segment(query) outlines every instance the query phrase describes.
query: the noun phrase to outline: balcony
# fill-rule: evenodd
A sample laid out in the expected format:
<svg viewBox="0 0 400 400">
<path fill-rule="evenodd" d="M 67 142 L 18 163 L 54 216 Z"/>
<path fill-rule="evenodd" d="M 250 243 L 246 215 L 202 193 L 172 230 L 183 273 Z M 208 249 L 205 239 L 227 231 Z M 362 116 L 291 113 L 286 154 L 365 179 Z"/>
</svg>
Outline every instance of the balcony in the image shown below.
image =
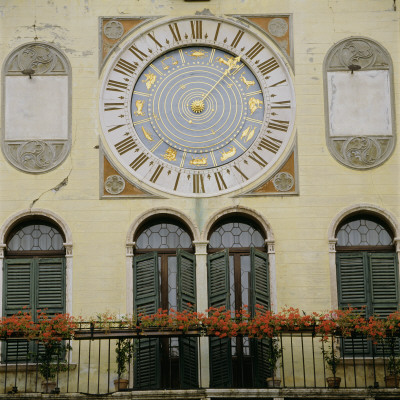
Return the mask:
<svg viewBox="0 0 400 400">
<path fill-rule="evenodd" d="M 68 398 L 104 398 L 118 391 L 118 397 L 133 399 L 237 399 L 268 399 L 277 398 L 298 399 L 302 398 L 321 399 L 347 398 L 358 399 L 400 399 L 400 389 L 393 387 L 387 378 L 399 352 L 397 335 L 378 343 L 366 336 L 327 335 L 322 342 L 323 333 L 317 333 L 314 326 L 292 331 L 283 331 L 273 338 L 260 339 L 239 335 L 232 339 L 224 338 L 220 339 L 200 329 L 183 332 L 164 328 L 100 327 L 92 323 L 80 323 L 73 335 L 74 339 L 62 341 L 67 349 L 62 355 L 52 359 L 55 372 L 54 377 L 47 380 L 55 382 L 55 388 L 48 389 L 62 397 L 68 394 Z M 46 388 L 42 386 L 41 365 L 39 358 L 32 356 L 24 338 L 11 337 L 2 340 L 3 363 L 0 368 L 0 397 L 41 397 Z M 234 340 L 229 347 L 231 365 L 224 365 L 234 379 L 224 387 L 210 387 L 210 343 L 214 346 L 222 353 L 226 350 L 226 342 Z M 134 347 L 134 356 L 126 365 L 125 377 L 129 380 L 127 388 L 115 387 L 113 381 L 118 378 L 115 349 L 122 340 Z M 138 376 L 140 358 L 146 361 L 148 367 L 159 368 L 160 375 L 156 382 L 141 380 L 141 388 L 134 386 Z M 197 360 L 197 366 L 188 365 L 185 371 L 180 368 L 180 351 L 182 342 L 189 345 L 189 353 L 184 356 L 191 360 Z M 276 376 L 269 379 L 269 388 L 266 381 L 255 378 L 260 369 L 265 376 L 273 376 L 270 360 L 276 354 Z M 160 365 L 148 360 L 154 355 L 150 349 L 146 357 L 146 350 L 156 343 Z M 327 378 L 333 376 L 341 378 L 340 387 L 328 387 Z M 333 374 L 327 362 L 330 356 L 335 365 Z M 239 353 L 237 347 L 240 341 L 246 350 Z M 192 375 L 192 388 L 184 380 Z M 262 341 L 266 346 L 259 346 Z M 193 378 L 194 370 L 197 376 Z"/>
</svg>

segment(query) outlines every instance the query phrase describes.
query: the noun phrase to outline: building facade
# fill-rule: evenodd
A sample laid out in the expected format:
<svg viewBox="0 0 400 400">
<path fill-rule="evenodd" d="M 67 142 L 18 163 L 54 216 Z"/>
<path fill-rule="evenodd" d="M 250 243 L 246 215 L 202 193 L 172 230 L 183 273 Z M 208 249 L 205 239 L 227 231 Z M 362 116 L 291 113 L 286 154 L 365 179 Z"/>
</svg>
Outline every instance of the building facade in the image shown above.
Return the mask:
<svg viewBox="0 0 400 400">
<path fill-rule="evenodd" d="M 365 307 L 366 314 L 388 315 L 399 307 L 400 200 L 400 154 L 397 143 L 399 109 L 400 15 L 397 0 L 223 0 L 57 1 L 8 1 L 0 7 L 0 48 L 2 67 L 0 186 L 0 249 L 3 316 L 11 315 L 26 305 L 31 311 L 46 308 L 50 314 L 65 312 L 86 318 L 108 311 L 120 315 L 156 312 L 158 308 L 185 310 L 189 302 L 202 312 L 211 306 L 235 310 L 245 305 L 254 312 L 256 303 L 276 312 L 289 305 L 309 313 L 348 306 Z M 132 378 L 136 389 L 262 387 L 271 372 L 263 367 L 263 342 L 241 339 L 154 339 L 139 344 Z M 359 343 L 358 356 L 372 357 L 372 345 Z M 15 362 L 15 348 L 11 346 L 9 362 Z M 375 381 L 384 386 L 382 373 Z"/>
</svg>

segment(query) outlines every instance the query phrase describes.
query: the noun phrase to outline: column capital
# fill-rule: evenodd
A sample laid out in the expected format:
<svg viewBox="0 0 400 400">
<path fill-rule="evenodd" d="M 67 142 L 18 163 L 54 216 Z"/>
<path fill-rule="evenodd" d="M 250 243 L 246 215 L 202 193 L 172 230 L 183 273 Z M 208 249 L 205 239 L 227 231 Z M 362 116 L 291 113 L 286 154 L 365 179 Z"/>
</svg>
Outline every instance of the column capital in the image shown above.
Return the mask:
<svg viewBox="0 0 400 400">
<path fill-rule="evenodd" d="M 336 245 L 338 240 L 336 239 L 338 238 L 332 238 L 334 239 L 329 239 L 328 244 L 329 242 L 329 252 L 332 253 L 336 253 Z"/>
<path fill-rule="evenodd" d="M 275 254 L 275 241 L 271 239 L 266 239 L 265 241 L 265 245 L 267 248 L 268 255 L 269 254 Z"/>
<path fill-rule="evenodd" d="M 136 245 L 136 242 L 127 242 L 126 245 L 126 256 L 131 257 L 133 257 L 133 253 Z"/>
<path fill-rule="evenodd" d="M 193 243 L 195 247 L 195 254 L 198 255 L 207 255 L 207 247 L 209 243 L 209 241 L 193 241 Z"/>
<path fill-rule="evenodd" d="M 66 251 L 66 256 L 65 256 L 66 258 L 71 257 L 72 257 L 72 251 L 73 247 L 72 243 L 63 243 L 63 245 Z"/>
</svg>

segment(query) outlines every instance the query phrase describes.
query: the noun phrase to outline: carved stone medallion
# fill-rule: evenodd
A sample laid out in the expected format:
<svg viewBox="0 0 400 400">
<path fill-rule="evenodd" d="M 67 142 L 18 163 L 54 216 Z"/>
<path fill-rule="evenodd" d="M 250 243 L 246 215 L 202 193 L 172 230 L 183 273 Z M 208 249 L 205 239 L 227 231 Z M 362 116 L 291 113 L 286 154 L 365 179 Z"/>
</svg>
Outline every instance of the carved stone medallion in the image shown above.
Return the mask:
<svg viewBox="0 0 400 400">
<path fill-rule="evenodd" d="M 396 137 L 394 110 L 393 70 L 391 58 L 387 51 L 375 41 L 361 37 L 351 37 L 340 42 L 331 48 L 326 57 L 324 62 L 326 134 L 327 145 L 332 155 L 340 162 L 349 167 L 359 169 L 367 169 L 375 167 L 381 164 L 390 156 L 394 149 Z"/>
<path fill-rule="evenodd" d="M 125 186 L 125 182 L 123 178 L 121 176 L 117 175 L 112 175 L 107 178 L 105 182 L 105 189 L 109 194 L 116 195 L 120 193 L 124 190 Z"/>
<path fill-rule="evenodd" d="M 121 38 L 124 32 L 124 29 L 122 24 L 118 21 L 113 20 L 106 23 L 103 30 L 106 37 L 110 39 L 117 39 Z"/>
<path fill-rule="evenodd" d="M 292 175 L 290 173 L 286 172 L 279 172 L 281 173 L 276 174 L 274 178 L 273 179 L 273 184 L 276 190 L 277 190 L 281 192 L 285 192 L 291 190 L 294 184 L 294 179 Z"/>
<path fill-rule="evenodd" d="M 62 162 L 68 154 L 71 143 L 71 133 L 70 129 L 71 107 L 70 95 L 71 81 L 70 65 L 65 56 L 56 48 L 46 43 L 35 42 L 23 45 L 13 51 L 6 60 L 3 77 L 3 94 L 2 143 L 3 151 L 8 161 L 17 168 L 25 172 L 36 173 L 46 172 L 54 168 Z"/>
<path fill-rule="evenodd" d="M 268 27 L 269 32 L 274 36 L 279 37 L 281 37 L 285 35 L 288 30 L 288 25 L 286 21 L 284 19 L 280 18 L 274 18 L 269 22 Z"/>
</svg>

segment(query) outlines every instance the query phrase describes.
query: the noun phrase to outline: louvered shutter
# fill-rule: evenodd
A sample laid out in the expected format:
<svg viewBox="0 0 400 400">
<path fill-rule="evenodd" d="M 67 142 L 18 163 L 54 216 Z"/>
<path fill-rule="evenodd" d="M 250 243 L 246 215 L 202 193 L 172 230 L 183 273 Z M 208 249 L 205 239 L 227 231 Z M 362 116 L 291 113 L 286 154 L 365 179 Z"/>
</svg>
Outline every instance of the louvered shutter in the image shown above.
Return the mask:
<svg viewBox="0 0 400 400">
<path fill-rule="evenodd" d="M 178 311 L 196 311 L 196 267 L 194 255 L 179 249 L 177 253 L 177 266 L 178 278 L 177 280 L 178 286 L 177 290 L 178 294 Z M 179 340 L 179 362 L 181 387 L 184 389 L 198 388 L 198 351 L 197 338 L 193 337 L 181 337 Z M 189 304 L 193 306 L 191 308 Z"/>
<path fill-rule="evenodd" d="M 154 252 L 134 257 L 134 271 L 133 275 L 134 279 L 134 309 L 137 316 L 141 313 L 148 315 L 156 313 L 159 307 L 159 284 L 158 261 L 157 253 Z M 136 349 L 135 372 L 135 387 L 139 389 L 154 389 L 160 387 L 160 346 L 159 339 L 152 338 L 150 339 L 141 339 L 137 341 Z"/>
<path fill-rule="evenodd" d="M 358 252 L 344 253 L 337 253 L 337 269 L 338 291 L 339 308 L 344 309 L 350 306 L 358 309 L 365 307 L 365 314 L 370 315 L 372 310 L 371 308 L 369 282 L 369 276 L 368 261 L 366 253 Z M 346 356 L 351 356 L 355 355 L 362 356 L 370 355 L 372 351 L 372 346 L 370 341 L 361 339 L 344 339 L 342 353 Z"/>
<path fill-rule="evenodd" d="M 371 289 L 373 313 L 382 317 L 386 317 L 398 309 L 398 278 L 397 257 L 395 253 L 370 253 L 368 255 L 371 281 Z"/>
<path fill-rule="evenodd" d="M 11 316 L 24 308 L 24 310 L 34 312 L 34 259 L 9 259 L 5 261 L 3 299 L 3 316 Z M 22 362 L 29 358 L 30 349 L 28 341 L 15 341 L 9 340 L 2 348 L 3 362 L 15 362 L 17 359 Z"/>
<path fill-rule="evenodd" d="M 208 285 L 209 307 L 217 307 L 225 306 L 226 309 L 230 309 L 229 263 L 229 259 L 228 250 L 210 255 L 208 257 Z M 231 340 L 227 338 L 220 339 L 215 337 L 210 337 L 210 387 L 217 387 L 226 388 L 232 386 L 232 367 Z"/>
<path fill-rule="evenodd" d="M 250 309 L 253 316 L 256 310 L 255 305 L 257 304 L 264 307 L 264 310 L 270 310 L 270 284 L 269 277 L 268 254 L 251 248 L 251 300 Z M 272 372 L 269 367 L 268 360 L 270 356 L 270 340 L 266 339 L 251 339 L 251 344 L 253 356 L 253 376 L 255 381 L 254 384 L 255 387 L 266 387 L 266 378 L 272 375 Z"/>
<path fill-rule="evenodd" d="M 368 256 L 371 281 L 371 292 L 373 313 L 383 318 L 398 310 L 398 302 L 399 298 L 398 289 L 398 274 L 397 257 L 396 253 L 369 253 Z M 399 340 L 396 338 L 393 343 L 388 338 L 384 343 L 380 342 L 375 346 L 376 354 L 380 356 L 385 352 L 388 357 L 391 352 L 391 346 L 394 346 L 393 350 L 397 355 L 400 347 L 399 344 Z"/>
</svg>

